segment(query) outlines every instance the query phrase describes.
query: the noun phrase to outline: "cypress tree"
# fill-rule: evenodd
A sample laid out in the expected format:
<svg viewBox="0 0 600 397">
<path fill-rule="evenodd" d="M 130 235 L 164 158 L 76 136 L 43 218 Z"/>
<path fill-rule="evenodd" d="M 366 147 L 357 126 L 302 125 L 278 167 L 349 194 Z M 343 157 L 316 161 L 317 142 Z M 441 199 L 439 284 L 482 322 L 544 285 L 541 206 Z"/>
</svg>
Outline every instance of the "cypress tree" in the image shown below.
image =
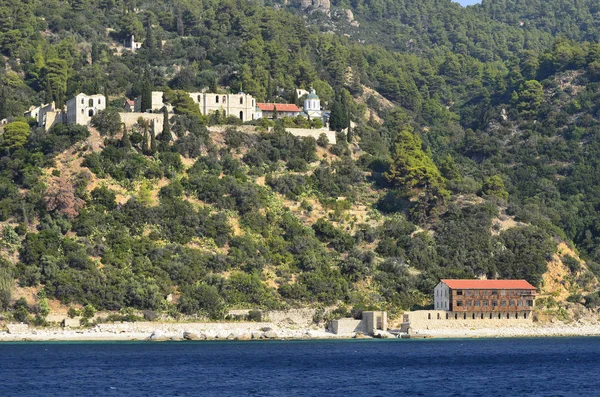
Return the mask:
<svg viewBox="0 0 600 397">
<path fill-rule="evenodd" d="M 153 123 L 150 130 L 150 154 L 153 155 L 156 153 L 157 149 L 157 144 L 155 134 L 155 128 L 154 123 Z"/>
<path fill-rule="evenodd" d="M 131 148 L 131 143 L 129 138 L 128 135 L 127 129 L 124 123 L 122 124 L 123 130 L 123 135 L 121 140 L 121 144 L 123 148 L 127 151 L 129 151 Z"/>
<path fill-rule="evenodd" d="M 166 106 L 164 107 L 163 108 L 163 130 L 161 136 L 161 142 L 168 144 L 171 140 L 172 139 L 170 127 L 169 116 L 168 111 Z"/>
<path fill-rule="evenodd" d="M 143 80 L 141 86 L 141 107 L 140 112 L 146 112 L 147 110 L 152 108 L 152 85 L 151 85 L 148 71 L 146 70 L 144 73 Z"/>
</svg>

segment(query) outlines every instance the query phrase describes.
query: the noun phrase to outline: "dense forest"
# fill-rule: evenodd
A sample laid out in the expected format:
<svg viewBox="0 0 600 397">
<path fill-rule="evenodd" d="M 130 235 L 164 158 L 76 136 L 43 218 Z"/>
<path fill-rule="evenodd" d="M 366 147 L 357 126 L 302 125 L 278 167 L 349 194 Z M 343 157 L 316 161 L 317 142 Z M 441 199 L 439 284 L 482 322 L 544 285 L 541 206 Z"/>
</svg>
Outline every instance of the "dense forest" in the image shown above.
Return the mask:
<svg viewBox="0 0 600 397">
<path fill-rule="evenodd" d="M 568 269 L 564 283 L 570 303 L 599 306 L 600 233 L 600 5 L 592 0 L 491 0 L 466 8 L 447 0 L 340 0 L 331 2 L 226 0 L 137 1 L 133 0 L 1 0 L 0 5 L 0 119 L 6 119 L 0 137 L 0 307 L 18 320 L 44 324 L 50 299 L 89 313 L 99 310 L 119 311 L 125 319 L 142 310 L 148 317 L 189 315 L 222 319 L 230 308 L 276 309 L 307 305 L 338 307 L 337 315 L 380 307 L 394 312 L 431 305 L 432 290 L 440 278 L 524 278 L 543 290 L 548 263 L 557 258 Z M 315 88 L 326 108 L 332 112 L 331 127 L 339 132 L 337 142 L 294 137 L 284 128 L 308 123 L 302 120 L 280 119 L 240 124 L 237 119 L 202 115 L 187 101 L 184 91 L 245 92 L 268 102 L 298 102 L 295 88 Z M 33 105 L 54 101 L 59 108 L 78 92 L 106 95 L 111 107 L 94 118 L 91 127 L 58 124 L 46 132 L 22 115 Z M 142 120 L 131 130 L 122 130 L 117 111 L 124 102 L 152 90 L 162 90 L 176 112 L 165 116 L 166 131 L 156 136 Z M 16 290 L 36 290 L 36 303 L 17 299 Z M 144 44 L 131 53 L 122 44 L 133 36 Z"/>
</svg>

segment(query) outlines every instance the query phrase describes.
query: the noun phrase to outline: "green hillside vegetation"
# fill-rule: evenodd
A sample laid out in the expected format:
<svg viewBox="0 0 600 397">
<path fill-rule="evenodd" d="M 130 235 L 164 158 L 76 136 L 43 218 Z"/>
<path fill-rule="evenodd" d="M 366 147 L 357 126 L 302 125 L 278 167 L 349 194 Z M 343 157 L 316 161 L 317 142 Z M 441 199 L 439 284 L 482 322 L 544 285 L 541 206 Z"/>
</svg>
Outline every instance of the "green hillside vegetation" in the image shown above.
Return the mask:
<svg viewBox="0 0 600 397">
<path fill-rule="evenodd" d="M 306 305 L 339 307 L 338 314 L 378 308 L 396 312 L 430 305 L 433 288 L 440 278 L 524 278 L 543 289 L 549 261 L 560 257 L 567 267 L 569 302 L 596 308 L 600 270 L 599 159 L 600 48 L 596 4 L 581 1 L 569 19 L 558 17 L 568 11 L 570 2 L 554 0 L 545 3 L 489 1 L 466 9 L 448 1 L 381 1 L 333 2 L 332 18 L 274 2 L 193 0 L 138 2 L 131 0 L 7 1 L 0 3 L 0 117 L 10 120 L 0 135 L 0 306 L 18 320 L 44 324 L 48 298 L 71 306 L 128 313 L 132 309 L 179 318 L 180 314 L 222 319 L 231 308 L 279 309 Z M 323 139 L 297 138 L 285 131 L 285 126 L 307 126 L 308 121 L 281 119 L 239 125 L 239 119 L 200 115 L 183 91 L 247 92 L 261 101 L 290 101 L 295 87 L 315 88 L 332 113 L 334 129 L 353 128 L 333 146 Z M 112 106 L 94 118 L 92 127 L 57 125 L 46 133 L 21 116 L 30 106 L 55 101 L 58 107 L 78 92 L 105 94 Z M 166 132 L 155 137 L 145 122 L 123 132 L 117 111 L 124 99 L 160 89 L 175 108 Z M 36 290 L 39 298 L 34 306 L 10 297 L 15 285 Z M 123 49 L 121 44 L 132 35 L 144 44 L 135 54 Z M 343 9 L 353 9 L 361 27 L 351 26 L 339 16 Z M 583 263 L 557 250 L 560 242 L 572 247 Z"/>
</svg>

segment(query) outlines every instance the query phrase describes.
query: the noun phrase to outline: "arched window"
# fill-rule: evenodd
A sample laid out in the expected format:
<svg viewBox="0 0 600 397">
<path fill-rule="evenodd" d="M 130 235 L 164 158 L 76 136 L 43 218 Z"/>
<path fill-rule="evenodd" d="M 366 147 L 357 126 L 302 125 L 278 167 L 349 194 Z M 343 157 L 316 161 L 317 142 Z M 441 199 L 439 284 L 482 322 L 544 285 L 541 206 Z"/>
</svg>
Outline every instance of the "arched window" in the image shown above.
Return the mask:
<svg viewBox="0 0 600 397">
<path fill-rule="evenodd" d="M 463 319 L 466 319 L 467 318 L 467 314 L 465 313 L 464 312 Z"/>
<path fill-rule="evenodd" d="M 490 319 L 492 319 L 492 313 L 490 313 L 489 316 Z"/>
<path fill-rule="evenodd" d="M 526 319 L 527 319 L 527 313 L 524 313 L 523 318 Z"/>
<path fill-rule="evenodd" d="M 215 99 L 217 104 L 218 102 L 219 104 L 219 96 L 217 95 Z"/>
<path fill-rule="evenodd" d="M 88 113 L 89 117 L 95 116 L 94 115 L 94 111 L 93 109 L 89 109 Z"/>
<path fill-rule="evenodd" d="M 475 313 L 472 314 L 472 319 L 475 319 Z"/>
<path fill-rule="evenodd" d="M 239 115 L 241 120 L 243 121 L 244 120 L 243 115 L 243 111 L 240 111 Z"/>
<path fill-rule="evenodd" d="M 485 314 L 481 313 L 481 319 L 484 319 L 484 315 Z"/>
<path fill-rule="evenodd" d="M 226 96 L 223 96 L 223 103 L 226 103 Z"/>
<path fill-rule="evenodd" d="M 243 104 L 243 97 L 240 97 L 240 104 Z"/>
<path fill-rule="evenodd" d="M 93 100 L 91 97 L 88 102 L 89 107 L 93 107 L 94 103 L 93 104 Z"/>
<path fill-rule="evenodd" d="M 501 313 L 498 313 L 498 319 L 501 319 Z"/>
<path fill-rule="evenodd" d="M 455 313 L 455 319 L 458 319 L 458 313 Z"/>
<path fill-rule="evenodd" d="M 510 319 L 510 313 L 507 313 L 507 319 Z"/>
<path fill-rule="evenodd" d="M 515 315 L 515 319 L 518 319 L 518 311 Z"/>
<path fill-rule="evenodd" d="M 81 104 L 84 104 L 84 98 L 81 99 Z"/>
<path fill-rule="evenodd" d="M 99 106 L 101 104 L 101 100 L 99 97 L 98 102 Z"/>
</svg>

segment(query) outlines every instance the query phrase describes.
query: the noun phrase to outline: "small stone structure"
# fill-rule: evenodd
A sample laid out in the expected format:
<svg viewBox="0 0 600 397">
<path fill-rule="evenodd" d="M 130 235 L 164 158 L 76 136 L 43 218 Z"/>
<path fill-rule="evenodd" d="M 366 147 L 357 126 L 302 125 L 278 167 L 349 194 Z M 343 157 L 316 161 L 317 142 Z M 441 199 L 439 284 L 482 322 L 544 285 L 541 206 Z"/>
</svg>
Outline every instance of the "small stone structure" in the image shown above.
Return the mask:
<svg viewBox="0 0 600 397">
<path fill-rule="evenodd" d="M 65 328 L 80 328 L 81 326 L 81 322 L 80 324 L 81 317 L 78 317 L 74 318 L 66 318 L 63 320 L 61 325 Z"/>
<path fill-rule="evenodd" d="M 335 334 L 348 334 L 360 332 L 367 335 L 375 335 L 379 331 L 387 331 L 388 325 L 387 312 L 383 311 L 366 311 L 362 313 L 362 319 L 358 320 L 347 318 L 340 319 L 332 321 L 331 326 L 331 331 Z"/>
</svg>

